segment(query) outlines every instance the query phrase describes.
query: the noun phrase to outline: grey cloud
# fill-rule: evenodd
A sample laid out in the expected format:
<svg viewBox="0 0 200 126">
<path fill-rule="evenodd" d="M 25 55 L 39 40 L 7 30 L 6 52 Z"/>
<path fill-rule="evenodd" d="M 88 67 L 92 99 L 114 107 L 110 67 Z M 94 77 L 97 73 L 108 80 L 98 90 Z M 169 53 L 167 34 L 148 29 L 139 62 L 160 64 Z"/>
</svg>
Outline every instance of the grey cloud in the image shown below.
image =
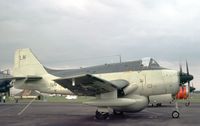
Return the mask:
<svg viewBox="0 0 200 126">
<path fill-rule="evenodd" d="M 183 0 L 171 0 L 167 1 L 147 0 L 123 0 L 125 1 L 117 0 L 76 0 L 61 0 L 57 1 L 53 0 L 23 0 L 17 1 L 8 0 L 4 1 L 0 1 L 0 39 L 1 61 L 0 67 L 12 66 L 14 51 L 18 48 L 28 47 L 32 49 L 43 63 L 49 66 L 77 66 L 97 64 L 118 61 L 118 57 L 113 55 L 121 54 L 124 61 L 125 60 L 134 60 L 142 57 L 151 56 L 157 59 L 172 62 L 176 62 L 187 59 L 196 66 L 200 63 L 199 56 L 200 52 L 199 47 L 200 47 L 199 36 L 200 30 L 199 15 L 200 11 L 199 7 L 200 3 L 198 0 L 191 1 Z M 72 59 L 78 59 L 91 58 L 88 64 L 87 60 L 82 60 L 78 61 Z M 94 57 L 101 57 L 104 56 L 113 56 L 100 59 L 94 59 Z M 196 76 L 199 73 L 195 71 Z"/>
</svg>

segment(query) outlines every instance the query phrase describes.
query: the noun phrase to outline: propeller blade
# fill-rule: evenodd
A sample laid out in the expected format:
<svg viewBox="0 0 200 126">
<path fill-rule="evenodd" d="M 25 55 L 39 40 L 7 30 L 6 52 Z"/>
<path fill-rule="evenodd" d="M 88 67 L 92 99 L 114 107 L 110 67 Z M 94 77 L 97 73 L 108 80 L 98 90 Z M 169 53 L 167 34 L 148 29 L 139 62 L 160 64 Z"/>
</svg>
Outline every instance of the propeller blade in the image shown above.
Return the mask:
<svg viewBox="0 0 200 126">
<path fill-rule="evenodd" d="M 183 74 L 182 71 L 182 66 L 180 62 L 179 65 L 179 70 L 180 82 L 182 78 L 181 78 Z M 180 84 L 180 85 L 183 89 L 184 85 L 181 83 Z"/>
<path fill-rule="evenodd" d="M 189 69 L 187 59 L 186 61 L 186 65 L 187 75 L 189 75 Z"/>
<path fill-rule="evenodd" d="M 182 66 L 183 65 L 179 64 L 180 72 L 180 77 L 182 74 Z"/>
</svg>

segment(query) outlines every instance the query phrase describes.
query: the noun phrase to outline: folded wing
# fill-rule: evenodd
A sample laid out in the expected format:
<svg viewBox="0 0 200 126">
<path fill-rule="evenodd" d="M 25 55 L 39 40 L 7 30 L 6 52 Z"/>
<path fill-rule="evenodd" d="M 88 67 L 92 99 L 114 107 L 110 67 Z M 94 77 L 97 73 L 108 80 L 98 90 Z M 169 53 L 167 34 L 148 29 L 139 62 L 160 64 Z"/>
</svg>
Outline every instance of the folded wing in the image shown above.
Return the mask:
<svg viewBox="0 0 200 126">
<path fill-rule="evenodd" d="M 95 96 L 95 95 L 104 93 L 111 92 L 117 89 L 117 87 L 113 84 L 110 82 L 97 77 L 93 76 L 89 74 L 85 74 L 87 75 L 82 75 L 76 76 L 65 78 L 61 78 L 54 80 L 55 82 L 59 84 L 65 88 L 66 88 L 70 90 L 75 94 L 78 95 Z"/>
</svg>

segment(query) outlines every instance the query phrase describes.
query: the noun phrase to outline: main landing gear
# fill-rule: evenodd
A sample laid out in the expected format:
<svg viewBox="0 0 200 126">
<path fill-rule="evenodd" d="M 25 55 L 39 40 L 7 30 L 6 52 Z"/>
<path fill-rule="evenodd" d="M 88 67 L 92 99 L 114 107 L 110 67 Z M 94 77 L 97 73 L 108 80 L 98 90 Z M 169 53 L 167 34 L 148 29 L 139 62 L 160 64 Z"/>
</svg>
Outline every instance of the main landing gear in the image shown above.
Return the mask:
<svg viewBox="0 0 200 126">
<path fill-rule="evenodd" d="M 110 118 L 111 114 L 109 113 L 109 109 L 107 108 L 98 108 L 96 111 L 95 118 L 99 120 L 105 120 Z M 120 115 L 118 116 L 125 114 L 123 112 L 119 111 L 113 110 L 113 115 Z"/>
<path fill-rule="evenodd" d="M 109 119 L 110 114 L 108 113 L 110 112 L 99 112 L 97 109 L 96 113 L 95 118 L 96 116 L 96 119 L 100 120 L 104 120 Z"/>
<path fill-rule="evenodd" d="M 95 114 L 96 119 L 100 120 L 104 120 L 109 119 L 110 115 L 109 110 L 109 108 L 105 107 L 98 107 L 96 111 L 96 116 Z"/>
</svg>

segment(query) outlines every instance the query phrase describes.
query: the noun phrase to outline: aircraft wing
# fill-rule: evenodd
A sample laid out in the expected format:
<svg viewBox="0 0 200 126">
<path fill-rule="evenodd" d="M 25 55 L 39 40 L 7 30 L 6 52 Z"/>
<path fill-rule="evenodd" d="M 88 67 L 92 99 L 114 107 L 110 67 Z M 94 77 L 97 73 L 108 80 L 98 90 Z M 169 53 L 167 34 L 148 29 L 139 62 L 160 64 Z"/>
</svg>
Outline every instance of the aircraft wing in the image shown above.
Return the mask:
<svg viewBox="0 0 200 126">
<path fill-rule="evenodd" d="M 117 87 L 110 82 L 97 77 L 93 76 L 89 74 L 84 75 L 76 76 L 66 78 L 62 78 L 56 79 L 54 81 L 59 84 L 65 88 L 66 88 L 73 92 L 74 94 L 79 95 L 94 96 L 98 94 L 105 93 L 113 91 L 117 89 Z"/>
</svg>

